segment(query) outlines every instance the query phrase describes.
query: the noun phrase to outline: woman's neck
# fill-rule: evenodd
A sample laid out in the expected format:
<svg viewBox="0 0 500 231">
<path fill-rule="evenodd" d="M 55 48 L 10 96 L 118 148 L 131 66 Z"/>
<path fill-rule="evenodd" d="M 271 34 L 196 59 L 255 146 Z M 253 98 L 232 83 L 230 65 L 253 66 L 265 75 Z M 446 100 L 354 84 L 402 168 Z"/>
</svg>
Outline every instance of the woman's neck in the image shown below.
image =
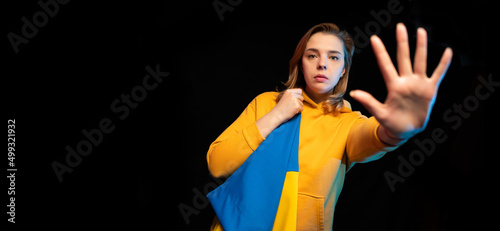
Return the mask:
<svg viewBox="0 0 500 231">
<path fill-rule="evenodd" d="M 319 104 L 325 100 L 331 93 L 332 92 L 321 93 L 317 93 L 313 91 L 306 86 L 305 92 L 309 97 L 312 100 L 317 104 Z"/>
</svg>

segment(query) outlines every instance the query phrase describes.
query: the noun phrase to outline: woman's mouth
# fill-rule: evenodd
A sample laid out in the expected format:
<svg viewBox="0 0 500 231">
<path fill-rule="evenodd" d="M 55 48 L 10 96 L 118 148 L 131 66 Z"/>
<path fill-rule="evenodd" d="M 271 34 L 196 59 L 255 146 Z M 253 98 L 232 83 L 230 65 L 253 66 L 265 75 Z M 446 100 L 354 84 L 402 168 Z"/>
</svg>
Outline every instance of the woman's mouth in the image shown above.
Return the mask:
<svg viewBox="0 0 500 231">
<path fill-rule="evenodd" d="M 328 79 L 325 75 L 319 74 L 315 76 L 314 79 L 319 82 L 324 82 L 328 80 Z"/>
</svg>

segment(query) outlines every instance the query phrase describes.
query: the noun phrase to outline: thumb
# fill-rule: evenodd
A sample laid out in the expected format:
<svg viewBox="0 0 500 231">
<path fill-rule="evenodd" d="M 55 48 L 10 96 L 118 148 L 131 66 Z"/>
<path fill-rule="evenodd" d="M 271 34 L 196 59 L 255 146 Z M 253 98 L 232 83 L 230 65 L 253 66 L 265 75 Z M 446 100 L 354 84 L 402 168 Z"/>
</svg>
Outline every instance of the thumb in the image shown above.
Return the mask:
<svg viewBox="0 0 500 231">
<path fill-rule="evenodd" d="M 350 96 L 362 104 L 373 116 L 377 117 L 381 116 L 382 112 L 382 109 L 384 105 L 381 103 L 370 94 L 362 90 L 354 90 L 350 92 Z"/>
</svg>

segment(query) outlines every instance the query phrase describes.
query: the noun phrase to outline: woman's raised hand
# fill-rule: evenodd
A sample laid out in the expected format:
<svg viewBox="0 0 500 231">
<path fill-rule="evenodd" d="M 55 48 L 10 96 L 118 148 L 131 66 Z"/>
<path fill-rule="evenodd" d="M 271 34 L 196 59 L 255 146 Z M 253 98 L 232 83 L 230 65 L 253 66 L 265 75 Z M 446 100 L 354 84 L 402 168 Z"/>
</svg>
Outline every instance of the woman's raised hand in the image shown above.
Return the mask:
<svg viewBox="0 0 500 231">
<path fill-rule="evenodd" d="M 413 66 L 411 62 L 407 31 L 405 26 L 401 22 L 396 27 L 397 51 L 397 59 L 398 71 L 394 66 L 388 53 L 379 37 L 373 35 L 370 40 L 380 69 L 387 87 L 388 94 L 384 103 L 381 103 L 370 94 L 361 90 L 354 90 L 350 93 L 352 97 L 360 102 L 377 120 L 381 125 L 384 134 L 388 137 L 399 139 L 407 139 L 421 131 L 425 128 L 429 119 L 432 108 L 436 98 L 439 85 L 446 73 L 452 58 L 452 52 L 451 48 L 446 48 L 437 67 L 429 78 L 426 73 L 427 63 L 427 32 L 422 28 L 417 29 L 417 35 L 416 48 Z"/>
<path fill-rule="evenodd" d="M 304 98 L 302 95 L 302 89 L 298 88 L 293 88 L 295 89 L 290 89 L 286 90 L 280 100 L 277 104 L 272 110 L 280 121 L 285 122 L 291 119 L 295 115 L 303 111 L 303 102 Z"/>
<path fill-rule="evenodd" d="M 302 112 L 303 108 L 303 102 L 302 89 L 298 88 L 293 89 L 289 89 L 284 92 L 281 98 L 275 107 L 268 113 L 256 121 L 257 126 L 263 138 L 265 138 L 277 127 L 283 123 L 289 120 L 298 113 Z"/>
</svg>

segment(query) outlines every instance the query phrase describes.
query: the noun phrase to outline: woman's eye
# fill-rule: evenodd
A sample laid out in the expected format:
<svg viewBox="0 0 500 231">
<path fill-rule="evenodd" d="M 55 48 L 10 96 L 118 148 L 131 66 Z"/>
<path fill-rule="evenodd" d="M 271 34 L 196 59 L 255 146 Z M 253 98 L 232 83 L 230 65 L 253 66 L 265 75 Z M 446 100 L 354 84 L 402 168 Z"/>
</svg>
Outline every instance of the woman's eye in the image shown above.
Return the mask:
<svg viewBox="0 0 500 231">
<path fill-rule="evenodd" d="M 330 59 L 334 60 L 338 60 L 339 58 L 336 56 L 330 56 Z"/>
<path fill-rule="evenodd" d="M 316 55 L 312 54 L 311 54 L 306 57 L 310 58 L 316 58 Z"/>
</svg>

